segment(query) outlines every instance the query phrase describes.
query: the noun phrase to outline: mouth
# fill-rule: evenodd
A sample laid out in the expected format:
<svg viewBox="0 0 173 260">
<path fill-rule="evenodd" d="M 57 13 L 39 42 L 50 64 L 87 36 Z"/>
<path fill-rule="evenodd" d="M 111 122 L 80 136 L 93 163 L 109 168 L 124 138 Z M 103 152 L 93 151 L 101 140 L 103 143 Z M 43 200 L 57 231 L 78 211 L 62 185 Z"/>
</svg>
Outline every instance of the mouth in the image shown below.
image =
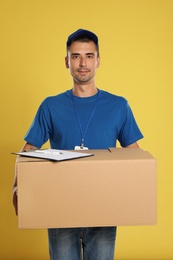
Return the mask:
<svg viewBox="0 0 173 260">
<path fill-rule="evenodd" d="M 89 70 L 85 69 L 78 69 L 77 72 L 81 74 L 85 74 L 89 72 Z"/>
<path fill-rule="evenodd" d="M 85 74 L 89 71 L 79 71 L 80 74 Z"/>
</svg>

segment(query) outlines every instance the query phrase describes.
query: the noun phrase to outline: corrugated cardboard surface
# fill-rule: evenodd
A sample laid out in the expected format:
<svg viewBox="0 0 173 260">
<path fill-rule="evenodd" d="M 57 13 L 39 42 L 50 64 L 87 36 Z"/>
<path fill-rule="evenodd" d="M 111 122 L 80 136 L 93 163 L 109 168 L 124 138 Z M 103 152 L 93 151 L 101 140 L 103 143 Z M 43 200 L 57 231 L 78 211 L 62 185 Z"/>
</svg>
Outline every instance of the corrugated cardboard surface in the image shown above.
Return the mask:
<svg viewBox="0 0 173 260">
<path fill-rule="evenodd" d="M 95 155 L 91 157 L 61 162 L 53 162 L 21 157 L 18 163 L 18 204 L 19 228 L 24 229 L 63 227 L 80 227 L 103 226 L 138 225 L 151 225 L 156 224 L 157 217 L 156 166 L 156 161 L 151 154 L 141 149 L 125 148 L 114 148 L 109 150 L 100 150 L 90 151 Z"/>
</svg>

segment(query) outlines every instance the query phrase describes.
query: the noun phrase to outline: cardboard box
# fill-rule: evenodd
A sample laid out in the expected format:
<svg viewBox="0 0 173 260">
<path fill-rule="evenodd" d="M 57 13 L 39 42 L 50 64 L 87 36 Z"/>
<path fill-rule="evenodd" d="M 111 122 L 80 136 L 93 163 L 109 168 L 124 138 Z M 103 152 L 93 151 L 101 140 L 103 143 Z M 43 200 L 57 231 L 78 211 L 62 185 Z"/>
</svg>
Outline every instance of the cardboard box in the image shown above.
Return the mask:
<svg viewBox="0 0 173 260">
<path fill-rule="evenodd" d="M 91 151 L 95 156 L 60 162 L 54 162 L 31 158 L 20 157 L 17 165 L 18 173 L 18 220 L 20 229 L 33 229 L 61 227 L 76 227 L 109 226 L 132 225 L 156 225 L 157 215 L 156 176 L 156 161 L 150 153 L 141 149 L 131 148 L 113 148 L 106 150 L 97 150 Z"/>
</svg>

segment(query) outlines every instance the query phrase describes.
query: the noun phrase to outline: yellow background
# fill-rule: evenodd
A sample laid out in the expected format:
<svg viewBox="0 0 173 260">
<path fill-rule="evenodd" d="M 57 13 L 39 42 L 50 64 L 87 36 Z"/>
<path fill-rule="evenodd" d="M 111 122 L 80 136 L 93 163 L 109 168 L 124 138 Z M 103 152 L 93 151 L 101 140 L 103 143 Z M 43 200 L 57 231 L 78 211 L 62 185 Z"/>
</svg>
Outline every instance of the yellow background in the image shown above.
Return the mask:
<svg viewBox="0 0 173 260">
<path fill-rule="evenodd" d="M 72 82 L 69 72 L 65 67 L 64 62 L 66 37 L 72 32 L 81 27 L 92 30 L 98 34 L 100 42 L 101 65 L 97 73 L 96 81 L 99 88 L 124 96 L 128 99 L 140 127 L 145 137 L 140 143 L 141 148 L 149 151 L 157 159 L 158 165 L 158 224 L 154 226 L 130 227 L 118 227 L 115 259 L 173 259 L 173 155 L 172 151 L 173 143 L 172 139 L 173 127 L 173 0 L 90 0 L 86 1 L 34 0 L 0 0 L 0 32 L 1 36 L 0 43 L 0 117 L 1 121 L 0 134 L 0 142 L 1 146 L 0 161 L 0 259 L 27 260 L 48 260 L 47 230 L 17 230 L 17 219 L 14 213 L 11 201 L 11 190 L 13 179 L 15 156 L 9 153 L 19 150 L 23 144 L 23 137 L 29 126 L 41 101 L 47 96 L 56 94 L 71 88 Z"/>
</svg>

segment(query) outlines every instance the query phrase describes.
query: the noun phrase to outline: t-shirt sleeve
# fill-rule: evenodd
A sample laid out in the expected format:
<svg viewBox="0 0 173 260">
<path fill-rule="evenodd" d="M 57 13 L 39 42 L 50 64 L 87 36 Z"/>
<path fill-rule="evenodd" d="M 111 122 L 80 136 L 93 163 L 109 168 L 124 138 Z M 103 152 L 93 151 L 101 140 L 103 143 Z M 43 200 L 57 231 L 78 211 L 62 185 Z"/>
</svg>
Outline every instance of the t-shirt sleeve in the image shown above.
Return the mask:
<svg viewBox="0 0 173 260">
<path fill-rule="evenodd" d="M 126 102 L 123 119 L 121 128 L 119 134 L 118 139 L 122 147 L 125 147 L 135 142 L 136 142 L 142 138 L 143 138 L 143 136 L 137 124 L 132 111 L 128 103 L 129 102 Z"/>
<path fill-rule="evenodd" d="M 45 107 L 44 101 L 40 106 L 32 123 L 28 131 L 24 137 L 24 140 L 29 143 L 39 148 L 45 143 L 46 143 L 49 138 L 50 134 L 50 126 L 48 122 L 50 122 L 49 117 L 50 116 L 48 111 Z"/>
</svg>

